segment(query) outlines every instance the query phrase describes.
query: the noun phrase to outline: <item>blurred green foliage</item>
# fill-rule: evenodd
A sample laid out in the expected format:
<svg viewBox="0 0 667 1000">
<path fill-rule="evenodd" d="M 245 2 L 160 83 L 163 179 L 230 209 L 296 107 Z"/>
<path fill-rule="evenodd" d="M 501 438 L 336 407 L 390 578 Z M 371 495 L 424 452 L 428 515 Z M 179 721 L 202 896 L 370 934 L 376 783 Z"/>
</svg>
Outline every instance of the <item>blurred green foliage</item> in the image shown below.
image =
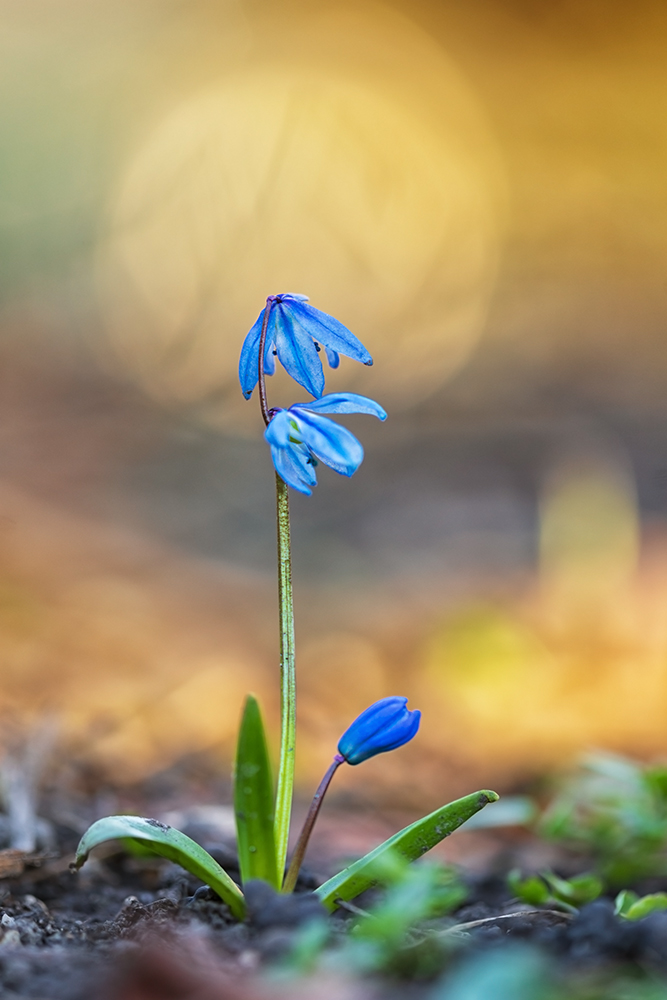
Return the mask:
<svg viewBox="0 0 667 1000">
<path fill-rule="evenodd" d="M 350 937 L 348 956 L 356 968 L 363 972 L 380 971 L 420 978 L 435 973 L 442 963 L 443 951 L 451 946 L 441 938 L 430 934 L 429 921 L 446 916 L 462 904 L 467 896 L 467 889 L 454 869 L 442 864 L 426 862 L 411 866 L 395 853 L 382 861 L 382 872 L 377 875 L 388 887 L 380 902 L 371 909 L 368 917 L 361 918 Z"/>
<path fill-rule="evenodd" d="M 655 911 L 667 909 L 667 893 L 663 892 L 648 894 L 642 897 L 630 889 L 624 889 L 617 896 L 615 902 L 615 910 L 616 914 L 626 919 L 634 921 L 642 919 Z"/>
<path fill-rule="evenodd" d="M 598 972 L 579 971 L 566 974 L 559 970 L 554 962 L 537 950 L 523 944 L 512 944 L 501 949 L 497 948 L 467 956 L 455 970 L 451 972 L 427 994 L 427 1000 L 667 1000 L 667 985 L 641 973 L 623 974 L 613 966 Z"/>
<path fill-rule="evenodd" d="M 513 945 L 499 950 L 494 950 L 482 956 L 478 954 L 470 957 L 428 995 L 428 1000 L 555 1000 L 559 996 L 549 984 L 547 975 L 549 968 L 547 960 L 536 950 L 523 945 Z"/>
<path fill-rule="evenodd" d="M 551 906 L 573 911 L 597 898 L 604 890 L 604 882 L 594 873 L 586 872 L 566 880 L 548 871 L 535 875 L 530 875 L 524 878 L 517 869 L 508 874 L 508 885 L 512 893 L 521 901 L 536 906 Z"/>
<path fill-rule="evenodd" d="M 421 979 L 437 975 L 455 946 L 455 941 L 441 934 L 442 924 L 434 922 L 451 913 L 465 901 L 469 892 L 454 867 L 435 862 L 409 863 L 395 852 L 382 858 L 375 875 L 386 887 L 380 898 L 367 911 L 352 907 L 358 914 L 351 928 L 337 938 L 333 937 L 325 924 L 307 926 L 298 934 L 287 963 L 288 971 L 301 974 L 319 967 L 343 968 L 360 974 L 377 973 Z"/>
<path fill-rule="evenodd" d="M 643 765 L 618 756 L 598 753 L 585 758 L 577 771 L 565 781 L 538 823 L 538 832 L 544 836 L 591 857 L 598 872 L 610 886 L 619 888 L 631 885 L 643 877 L 667 876 L 667 766 Z"/>
</svg>

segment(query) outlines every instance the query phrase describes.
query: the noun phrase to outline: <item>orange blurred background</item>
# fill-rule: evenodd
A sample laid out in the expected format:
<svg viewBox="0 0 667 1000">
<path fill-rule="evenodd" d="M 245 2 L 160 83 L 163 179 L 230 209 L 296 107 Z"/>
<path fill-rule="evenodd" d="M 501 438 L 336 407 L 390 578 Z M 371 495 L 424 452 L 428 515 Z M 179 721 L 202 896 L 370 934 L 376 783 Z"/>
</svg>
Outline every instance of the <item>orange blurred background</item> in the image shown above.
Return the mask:
<svg viewBox="0 0 667 1000">
<path fill-rule="evenodd" d="M 324 3 L 176 0 L 0 0 L 1 237 L 0 302 L 0 700 L 7 731 L 57 716 L 64 746 L 120 781 L 141 779 L 188 753 L 210 751 L 227 770 L 244 693 L 260 694 L 276 737 L 277 653 L 272 472 L 257 403 L 243 401 L 235 378 L 240 345 L 269 292 L 300 291 L 348 325 L 375 355 L 372 370 L 344 360 L 327 384 L 377 397 L 390 414 L 386 424 L 349 418 L 366 447 L 366 461 L 350 482 L 322 469 L 317 494 L 292 502 L 301 730 L 297 769 L 304 788 L 320 777 L 340 733 L 360 709 L 385 694 L 404 694 L 425 714 L 414 744 L 340 777 L 340 789 L 428 804 L 479 784 L 505 789 L 594 745 L 651 755 L 667 749 L 667 185 L 667 11 L 662 3 L 502 0 Z M 303 395 L 278 374 L 269 385 L 272 404 L 288 404 Z"/>
</svg>

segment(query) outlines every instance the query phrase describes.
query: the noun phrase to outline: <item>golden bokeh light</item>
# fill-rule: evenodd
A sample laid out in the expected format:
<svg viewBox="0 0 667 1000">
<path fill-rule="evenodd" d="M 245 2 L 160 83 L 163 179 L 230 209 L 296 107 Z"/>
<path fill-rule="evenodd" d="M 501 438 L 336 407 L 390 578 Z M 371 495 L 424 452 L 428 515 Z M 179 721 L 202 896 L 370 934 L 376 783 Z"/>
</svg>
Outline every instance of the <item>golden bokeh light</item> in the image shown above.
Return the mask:
<svg viewBox="0 0 667 1000">
<path fill-rule="evenodd" d="M 123 365 L 159 398 L 202 405 L 206 418 L 230 427 L 245 411 L 235 383 L 239 346 L 269 292 L 294 291 L 308 294 L 315 305 L 341 318 L 363 339 L 377 362 L 371 378 L 343 362 L 345 388 L 375 393 L 387 404 L 408 404 L 434 389 L 467 358 L 481 330 L 495 270 L 502 185 L 493 143 L 469 87 L 437 46 L 408 21 L 380 6 L 362 14 L 338 8 L 317 19 L 305 14 L 290 25 L 288 47 L 276 40 L 268 57 L 259 49 L 247 62 L 166 112 L 126 168 L 111 215 L 110 232 L 99 253 L 100 281 L 112 343 Z M 375 58 L 364 60 L 358 46 L 364 41 Z"/>
<path fill-rule="evenodd" d="M 622 462 L 605 460 L 601 455 L 586 461 L 582 459 L 563 463 L 554 470 L 545 488 L 541 506 L 540 554 L 543 581 L 553 601 L 563 608 L 576 609 L 583 616 L 596 612 L 608 615 L 612 605 L 622 603 L 628 588 L 633 582 L 639 558 L 640 528 L 634 484 Z"/>
<path fill-rule="evenodd" d="M 243 337 L 271 291 L 299 291 L 347 324 L 375 356 L 371 370 L 344 359 L 326 385 L 377 397 L 392 419 L 363 426 L 366 462 L 351 484 L 324 470 L 315 497 L 293 499 L 300 711 L 297 773 L 304 788 L 318 780 L 344 727 L 369 703 L 386 694 L 404 694 L 425 713 L 420 738 L 400 752 L 336 778 L 340 790 L 385 788 L 441 797 L 557 765 L 589 745 L 648 755 L 665 752 L 667 705 L 667 471 L 665 467 L 667 158 L 664 3 L 648 0 L 632 5 L 532 4 L 510 0 L 376 3 L 372 0 L 194 0 L 183 2 L 0 0 L 2 146 L 2 474 L 0 480 L 0 709 L 6 733 L 57 715 L 64 749 L 119 781 L 138 779 L 188 753 L 214 755 L 226 775 L 243 698 L 250 689 L 261 698 L 275 749 L 278 710 L 271 469 L 257 405 L 241 398 L 235 370 Z M 303 393 L 280 372 L 269 382 L 271 404 L 293 403 Z"/>
</svg>

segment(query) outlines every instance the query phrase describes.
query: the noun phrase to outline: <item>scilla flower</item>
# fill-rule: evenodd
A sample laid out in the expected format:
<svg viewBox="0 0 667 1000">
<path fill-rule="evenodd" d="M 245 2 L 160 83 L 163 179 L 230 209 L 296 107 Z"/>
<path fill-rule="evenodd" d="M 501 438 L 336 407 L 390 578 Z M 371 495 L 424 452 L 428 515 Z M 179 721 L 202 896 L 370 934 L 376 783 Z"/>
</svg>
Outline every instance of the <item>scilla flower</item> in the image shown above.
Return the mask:
<svg viewBox="0 0 667 1000">
<path fill-rule="evenodd" d="M 315 466 L 319 460 L 342 475 L 351 476 L 360 465 L 364 455 L 362 446 L 350 431 L 320 414 L 327 413 L 364 413 L 374 415 L 383 420 L 387 417 L 383 408 L 372 399 L 352 393 L 326 394 L 313 402 L 295 404 L 288 409 L 274 409 L 264 437 L 270 445 L 274 467 L 285 483 L 300 492 L 309 495 L 316 484 Z"/>
<path fill-rule="evenodd" d="M 411 711 L 406 708 L 408 698 L 394 696 L 381 699 L 362 712 L 342 736 L 338 744 L 338 751 L 317 789 L 293 853 L 283 887 L 284 893 L 293 891 L 312 831 L 328 787 L 338 767 L 344 763 L 356 765 L 378 754 L 398 748 L 412 739 L 418 731 L 421 715 L 420 710 Z"/>
<path fill-rule="evenodd" d="M 249 399 L 258 381 L 259 348 L 263 321 L 266 309 L 270 309 L 265 341 L 264 370 L 268 376 L 274 373 L 276 356 L 290 375 L 314 397 L 320 397 L 324 391 L 324 373 L 319 355 L 320 345 L 324 347 L 330 367 L 338 368 L 339 353 L 368 365 L 372 365 L 372 358 L 362 343 L 339 321 L 308 304 L 308 296 L 288 293 L 268 297 L 267 303 L 245 339 L 240 356 L 239 375 L 243 395 Z"/>
<path fill-rule="evenodd" d="M 341 738 L 338 745 L 338 751 L 347 763 L 355 765 L 364 761 L 375 755 L 398 748 L 412 739 L 418 731 L 421 715 L 420 710 L 411 711 L 407 709 L 407 698 L 394 696 L 381 699 L 368 708 L 354 721 Z"/>
</svg>

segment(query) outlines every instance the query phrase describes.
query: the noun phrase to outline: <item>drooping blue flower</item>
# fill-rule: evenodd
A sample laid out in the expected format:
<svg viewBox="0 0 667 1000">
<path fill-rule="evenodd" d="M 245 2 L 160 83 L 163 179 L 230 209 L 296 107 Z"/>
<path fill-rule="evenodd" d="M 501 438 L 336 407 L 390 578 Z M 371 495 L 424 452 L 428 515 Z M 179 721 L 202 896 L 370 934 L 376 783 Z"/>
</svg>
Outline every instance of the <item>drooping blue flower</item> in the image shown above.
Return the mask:
<svg viewBox="0 0 667 1000">
<path fill-rule="evenodd" d="M 288 408 L 271 410 L 272 418 L 265 431 L 265 438 L 269 444 L 275 469 L 288 485 L 300 492 L 309 495 L 316 484 L 315 466 L 321 461 L 342 475 L 351 476 L 363 461 L 363 447 L 353 434 L 344 427 L 320 414 L 325 413 L 364 413 L 374 415 L 383 421 L 387 415 L 380 405 L 371 399 L 352 393 L 326 394 L 313 402 L 295 404 Z"/>
<path fill-rule="evenodd" d="M 264 369 L 266 376 L 274 373 L 276 356 L 290 375 L 312 395 L 318 399 L 324 392 L 324 373 L 319 355 L 320 346 L 324 346 L 330 368 L 338 368 L 340 353 L 369 366 L 373 363 L 371 356 L 362 343 L 340 321 L 308 304 L 308 296 L 290 293 L 282 293 L 268 298 L 266 305 L 246 337 L 242 348 L 239 365 L 239 377 L 244 398 L 249 399 L 258 381 L 259 348 L 265 311 L 270 307 L 270 312 L 265 340 Z"/>
<path fill-rule="evenodd" d="M 381 699 L 368 708 L 354 721 L 341 738 L 338 744 L 338 751 L 348 764 L 356 765 L 378 754 L 398 748 L 412 739 L 416 734 L 420 724 L 421 712 L 417 710 L 411 711 L 406 708 L 408 698 L 394 696 Z"/>
</svg>

